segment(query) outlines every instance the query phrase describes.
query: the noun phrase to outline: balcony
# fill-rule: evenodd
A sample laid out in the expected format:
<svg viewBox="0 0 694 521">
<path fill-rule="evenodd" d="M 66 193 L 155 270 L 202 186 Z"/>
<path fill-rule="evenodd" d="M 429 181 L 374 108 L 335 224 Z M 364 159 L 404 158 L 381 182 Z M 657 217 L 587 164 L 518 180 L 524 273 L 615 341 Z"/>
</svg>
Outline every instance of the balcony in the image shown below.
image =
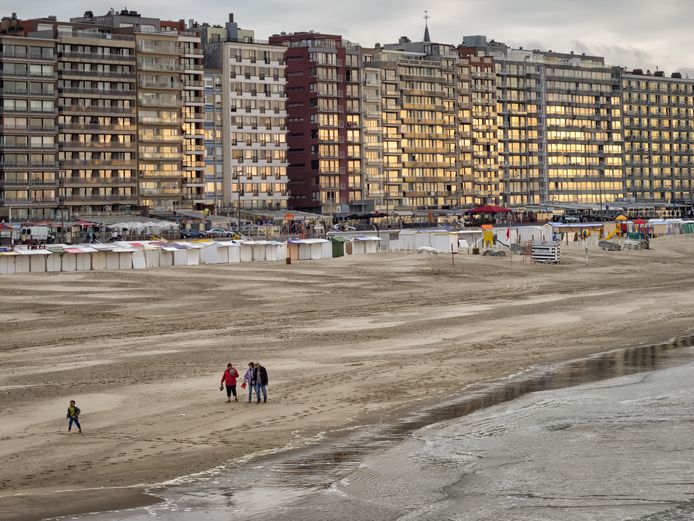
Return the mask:
<svg viewBox="0 0 694 521">
<path fill-rule="evenodd" d="M 61 143 L 61 148 L 74 150 L 75 149 L 79 149 L 90 150 L 94 149 L 125 150 L 134 150 L 137 145 L 133 142 L 128 143 L 112 142 L 92 142 L 70 141 Z"/>
<path fill-rule="evenodd" d="M 161 89 L 170 90 L 180 90 L 181 84 L 177 82 L 172 83 L 166 82 L 149 82 L 141 80 L 138 84 L 140 88 L 145 89 L 152 89 L 157 90 Z"/>
<path fill-rule="evenodd" d="M 181 120 L 177 118 L 164 118 L 152 117 L 140 116 L 138 119 L 139 123 L 144 124 L 158 125 L 162 125 L 177 126 L 181 124 Z"/>
<path fill-rule="evenodd" d="M 99 185 L 122 186 L 134 186 L 138 183 L 136 178 L 118 177 L 98 177 L 82 178 L 68 177 L 63 180 L 63 184 L 66 186 L 83 186 Z"/>
<path fill-rule="evenodd" d="M 64 94 L 90 94 L 100 96 L 114 96 L 126 98 L 134 98 L 136 94 L 135 89 L 126 90 L 124 89 L 92 89 L 68 87 L 58 88 L 58 92 Z"/>
<path fill-rule="evenodd" d="M 59 124 L 60 130 L 79 130 L 100 131 L 108 133 L 121 132 L 135 132 L 138 128 L 134 125 L 118 125 L 86 124 L 69 123 L 65 124 Z M 53 128 L 48 130 L 54 130 Z"/>
<path fill-rule="evenodd" d="M 101 106 L 93 105 L 89 106 L 75 105 L 65 105 L 59 107 L 61 113 L 67 112 L 76 113 L 114 114 L 128 114 L 135 115 L 135 107 L 119 107 Z"/>
<path fill-rule="evenodd" d="M 136 194 L 98 195 L 84 194 L 86 195 L 66 195 L 61 198 L 63 201 L 68 203 L 73 202 L 87 203 L 96 202 L 134 202 L 138 199 Z"/>
<path fill-rule="evenodd" d="M 182 188 L 167 188 L 165 189 L 149 189 L 141 190 L 140 193 L 141 196 L 155 197 L 170 196 L 182 196 Z"/>
<path fill-rule="evenodd" d="M 122 55 L 110 54 L 88 53 L 67 52 L 63 51 L 58 53 L 58 56 L 69 59 L 78 59 L 81 61 L 94 61 L 98 63 L 115 61 L 122 62 L 132 62 L 136 59 L 134 55 Z"/>
<path fill-rule="evenodd" d="M 164 72 L 183 72 L 183 67 L 179 64 L 168 64 L 146 63 L 139 63 L 139 70 L 146 71 L 151 71 L 155 72 L 159 71 Z"/>
<path fill-rule="evenodd" d="M 151 170 L 146 171 L 140 171 L 140 179 L 154 179 L 165 178 L 170 179 L 172 178 L 176 179 L 184 177 L 182 171 L 169 171 Z"/>
<path fill-rule="evenodd" d="M 135 159 L 128 160 L 124 159 L 66 159 L 61 161 L 64 168 L 68 168 L 76 166 L 78 167 L 82 166 L 83 167 L 128 167 L 133 168 L 137 165 Z"/>
<path fill-rule="evenodd" d="M 124 81 L 135 81 L 134 75 L 134 71 L 130 72 L 110 72 L 88 71 L 65 69 L 59 69 L 58 72 L 61 77 L 68 76 L 86 77 L 107 78 L 115 78 Z"/>
</svg>

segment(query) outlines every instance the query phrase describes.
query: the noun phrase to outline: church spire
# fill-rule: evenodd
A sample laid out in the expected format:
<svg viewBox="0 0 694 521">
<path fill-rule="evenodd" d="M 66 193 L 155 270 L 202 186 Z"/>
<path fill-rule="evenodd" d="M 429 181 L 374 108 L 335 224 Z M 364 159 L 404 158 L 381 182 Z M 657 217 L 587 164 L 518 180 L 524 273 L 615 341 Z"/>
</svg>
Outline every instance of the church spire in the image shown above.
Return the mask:
<svg viewBox="0 0 694 521">
<path fill-rule="evenodd" d="M 431 42 L 429 30 L 428 25 L 428 20 L 430 17 L 427 10 L 425 10 L 425 15 L 423 18 L 425 19 L 425 23 L 424 42 Z"/>
</svg>

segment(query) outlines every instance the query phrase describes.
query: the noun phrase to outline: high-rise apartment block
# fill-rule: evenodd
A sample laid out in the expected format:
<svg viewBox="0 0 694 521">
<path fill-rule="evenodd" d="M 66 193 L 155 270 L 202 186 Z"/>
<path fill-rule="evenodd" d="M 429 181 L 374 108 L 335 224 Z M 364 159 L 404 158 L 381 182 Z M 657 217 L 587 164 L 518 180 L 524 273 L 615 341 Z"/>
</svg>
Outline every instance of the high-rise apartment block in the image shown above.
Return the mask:
<svg viewBox="0 0 694 521">
<path fill-rule="evenodd" d="M 498 196 L 501 203 L 509 205 L 526 205 L 574 203 L 583 204 L 605 204 L 624 197 L 623 161 L 623 142 L 620 81 L 620 68 L 606 66 L 602 57 L 513 49 L 499 43 L 487 43 L 484 37 L 464 38 L 464 49 L 479 56 L 492 58 L 495 64 L 495 88 L 498 98 L 497 109 L 500 115 L 501 161 L 503 173 L 503 187 Z"/>
<path fill-rule="evenodd" d="M 661 72 L 645 75 L 642 70 L 622 73 L 622 82 L 624 117 L 624 173 L 626 197 L 635 201 L 653 201 L 671 204 L 692 205 L 694 185 L 694 80 L 684 79 L 676 72 L 669 79 Z"/>
<path fill-rule="evenodd" d="M 306 32 L 275 35 L 270 38 L 270 44 L 284 46 L 287 77 L 288 148 L 289 206 L 293 208 L 330 214 L 361 212 L 365 210 L 362 141 L 362 48 L 343 41 L 340 36 Z"/>
<path fill-rule="evenodd" d="M 0 190 L 3 201 L 0 214 L 25 219 L 57 218 L 83 214 L 130 213 L 142 208 L 167 211 L 198 206 L 204 202 L 204 176 L 202 52 L 199 37 L 185 33 L 183 22 L 163 22 L 155 18 L 145 18 L 132 11 L 111 12 L 98 18 L 89 13 L 65 23 L 52 17 L 33 20 L 4 19 L 0 28 L 2 43 L 3 106 L 13 106 L 12 121 L 7 110 L 3 111 L 2 139 L 16 146 L 27 141 L 25 153 L 13 153 L 3 145 Z M 25 89 L 24 100 L 13 92 Z M 13 81 L 9 91 L 3 84 Z M 26 106 L 24 118 L 19 110 Z"/>
<path fill-rule="evenodd" d="M 452 46 L 412 41 L 402 37 L 397 44 L 388 44 L 369 51 L 366 67 L 379 72 L 380 92 L 380 141 L 382 148 L 382 172 L 384 196 L 373 203 L 377 210 L 399 209 L 404 210 L 451 208 L 458 205 L 460 194 L 460 163 L 461 152 L 458 139 L 456 54 Z"/>
<path fill-rule="evenodd" d="M 40 219 L 53 217 L 58 204 L 57 115 L 58 99 L 56 89 L 57 62 L 55 41 L 51 38 L 35 38 L 31 40 L 21 37 L 1 35 L 0 73 L 1 77 L 0 102 L 2 110 L 0 126 L 0 217 L 5 218 L 22 219 L 31 218 Z"/>
<path fill-rule="evenodd" d="M 138 179 L 139 205 L 152 210 L 168 211 L 204 205 L 204 139 L 203 56 L 200 39 L 194 32 L 187 31 L 183 21 L 169 22 L 154 18 L 146 18 L 133 11 L 123 10 L 96 17 L 89 11 L 84 17 L 71 19 L 75 22 L 109 28 L 114 34 L 131 33 L 135 41 L 137 89 Z"/>
<path fill-rule="evenodd" d="M 204 25 L 197 28 L 202 36 L 205 50 L 206 82 L 205 92 L 208 115 L 206 126 L 207 166 L 208 183 L 214 181 L 218 197 L 217 204 L 226 207 L 239 207 L 251 210 L 278 210 L 287 208 L 288 192 L 287 166 L 286 85 L 284 57 L 284 47 L 271 45 L 256 40 L 253 31 L 241 30 L 231 14 L 229 21 L 224 28 Z"/>
</svg>

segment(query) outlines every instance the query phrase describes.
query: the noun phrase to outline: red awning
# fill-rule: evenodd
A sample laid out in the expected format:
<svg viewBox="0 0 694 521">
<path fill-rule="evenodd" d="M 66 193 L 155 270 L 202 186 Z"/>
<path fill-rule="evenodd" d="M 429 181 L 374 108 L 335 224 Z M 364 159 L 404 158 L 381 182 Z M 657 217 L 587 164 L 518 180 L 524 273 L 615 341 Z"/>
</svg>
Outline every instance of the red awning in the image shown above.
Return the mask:
<svg viewBox="0 0 694 521">
<path fill-rule="evenodd" d="M 639 225 L 645 224 L 647 223 L 643 220 L 641 219 L 637 219 L 633 221 L 634 224 Z"/>
<path fill-rule="evenodd" d="M 506 213 L 510 213 L 512 210 L 503 207 L 492 205 L 483 205 L 485 206 L 480 206 L 467 211 L 468 214 L 487 214 Z"/>
</svg>

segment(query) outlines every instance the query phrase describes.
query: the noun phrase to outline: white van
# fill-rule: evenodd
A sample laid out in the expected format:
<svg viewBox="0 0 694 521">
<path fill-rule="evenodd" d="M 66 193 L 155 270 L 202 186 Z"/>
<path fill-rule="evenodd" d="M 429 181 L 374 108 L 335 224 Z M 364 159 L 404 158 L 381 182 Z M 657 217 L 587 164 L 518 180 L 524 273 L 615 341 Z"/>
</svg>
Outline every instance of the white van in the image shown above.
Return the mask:
<svg viewBox="0 0 694 521">
<path fill-rule="evenodd" d="M 28 226 L 21 229 L 21 237 L 27 240 L 32 240 L 40 242 L 47 242 L 49 235 L 49 231 L 47 226 Z"/>
</svg>

